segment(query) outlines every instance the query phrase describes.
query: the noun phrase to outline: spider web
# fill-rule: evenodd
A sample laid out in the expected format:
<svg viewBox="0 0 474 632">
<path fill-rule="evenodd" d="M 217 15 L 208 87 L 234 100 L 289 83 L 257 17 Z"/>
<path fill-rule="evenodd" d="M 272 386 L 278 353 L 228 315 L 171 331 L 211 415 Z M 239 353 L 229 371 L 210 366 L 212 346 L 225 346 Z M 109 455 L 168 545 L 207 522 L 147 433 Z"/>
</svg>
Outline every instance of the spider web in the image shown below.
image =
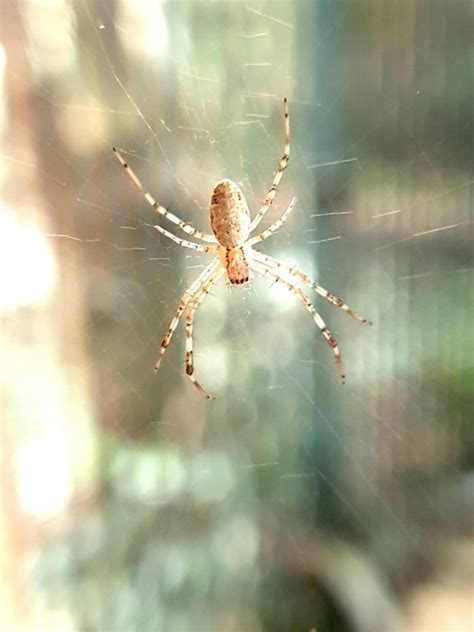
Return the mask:
<svg viewBox="0 0 474 632">
<path fill-rule="evenodd" d="M 468 517 L 463 505 L 470 455 L 465 445 L 473 334 L 466 306 L 473 270 L 468 240 L 471 229 L 472 161 L 468 151 L 466 2 L 448 11 L 443 3 L 376 3 L 206 2 L 88 4 L 49 7 L 65 38 L 47 42 L 36 9 L 26 3 L 23 13 L 43 124 L 37 143 L 46 163 L 33 168 L 48 190 L 51 218 L 32 245 L 20 237 L 22 261 L 48 261 L 37 268 L 37 295 L 19 292 L 24 277 L 15 276 L 11 304 L 37 304 L 64 286 L 53 279 L 62 276 L 78 291 L 79 328 L 85 348 L 77 371 L 83 385 L 69 418 L 68 379 L 49 368 L 32 392 L 31 407 L 40 410 L 42 442 L 29 441 L 20 454 L 21 500 L 33 520 L 61 516 L 79 501 L 80 525 L 41 545 L 33 572 L 40 594 L 59 595 L 52 578 L 66 586 L 55 609 L 34 598 L 40 622 L 63 620 L 74 629 L 200 630 L 333 629 L 341 619 L 349 630 L 415 629 L 433 604 L 423 592 L 412 608 L 412 596 L 423 584 L 437 587 L 445 598 L 461 599 L 465 565 L 459 558 Z M 195 374 L 217 401 L 203 402 L 184 375 L 184 325 L 178 329 L 157 376 L 152 369 L 161 340 L 185 290 L 210 258 L 179 247 L 153 230 L 157 223 L 183 237 L 149 207 L 108 150 L 116 144 L 149 192 L 170 211 L 208 233 L 208 203 L 214 183 L 226 176 L 240 183 L 253 216 L 267 192 L 283 150 L 283 96 L 290 98 L 291 159 L 273 206 L 260 228 L 268 227 L 297 196 L 297 208 L 281 230 L 257 248 L 299 268 L 374 324 L 369 329 L 307 291 L 339 343 L 348 380 L 342 388 L 331 351 L 300 303 L 282 287 L 257 277 L 245 288 L 228 288 L 221 281 L 200 308 L 195 323 Z M 63 212 L 50 197 L 54 186 L 64 190 L 72 211 Z M 445 589 L 447 577 L 461 578 L 457 594 Z M 4 269 L 19 258 L 7 248 Z M 60 402 L 53 422 L 48 412 L 55 397 Z M 66 445 L 71 459 L 55 457 Z M 440 555 L 446 548 L 458 562 Z M 17 159 L 6 151 L 5 164 Z M 48 389 L 47 404 L 38 392 Z"/>
</svg>

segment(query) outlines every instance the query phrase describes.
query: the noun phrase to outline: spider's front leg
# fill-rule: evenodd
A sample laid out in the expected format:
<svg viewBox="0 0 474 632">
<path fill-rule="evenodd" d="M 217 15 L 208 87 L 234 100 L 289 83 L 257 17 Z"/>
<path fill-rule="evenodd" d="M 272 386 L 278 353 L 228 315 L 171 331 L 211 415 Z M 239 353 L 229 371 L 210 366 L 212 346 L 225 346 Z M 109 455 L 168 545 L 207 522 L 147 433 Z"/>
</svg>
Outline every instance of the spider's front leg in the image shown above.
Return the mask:
<svg viewBox="0 0 474 632">
<path fill-rule="evenodd" d="M 345 375 L 340 352 L 339 347 L 336 340 L 320 315 L 316 310 L 304 292 L 297 286 L 282 277 L 276 272 L 263 263 L 254 258 L 251 263 L 251 267 L 257 272 L 270 279 L 274 282 L 281 282 L 291 293 L 297 297 L 311 315 L 327 343 L 332 349 L 341 381 L 344 385 L 345 379 Z"/>
<path fill-rule="evenodd" d="M 158 356 L 154 367 L 156 373 L 159 370 L 163 357 L 170 343 L 174 333 L 185 310 L 190 302 L 196 295 L 212 274 L 216 271 L 220 264 L 220 260 L 216 257 L 201 273 L 198 277 L 184 293 L 180 300 L 177 310 L 173 318 L 167 331 L 162 340 Z"/>
<path fill-rule="evenodd" d="M 290 266 L 281 262 L 273 257 L 264 254 L 258 251 L 253 251 L 255 259 L 267 267 L 272 269 L 277 272 L 281 270 L 310 287 L 321 296 L 329 302 L 347 313 L 353 318 L 365 324 L 372 325 L 371 321 L 361 316 L 353 310 L 341 299 L 327 291 L 326 289 L 312 281 L 310 277 L 301 271 L 295 266 Z"/>
<path fill-rule="evenodd" d="M 190 301 L 186 315 L 186 354 L 185 358 L 186 370 L 186 374 L 197 389 L 206 399 L 215 399 L 215 397 L 208 394 L 204 388 L 197 380 L 194 375 L 193 337 L 194 321 L 195 313 L 209 292 L 224 272 L 224 268 L 218 268 L 203 284 L 192 300 Z"/>
</svg>

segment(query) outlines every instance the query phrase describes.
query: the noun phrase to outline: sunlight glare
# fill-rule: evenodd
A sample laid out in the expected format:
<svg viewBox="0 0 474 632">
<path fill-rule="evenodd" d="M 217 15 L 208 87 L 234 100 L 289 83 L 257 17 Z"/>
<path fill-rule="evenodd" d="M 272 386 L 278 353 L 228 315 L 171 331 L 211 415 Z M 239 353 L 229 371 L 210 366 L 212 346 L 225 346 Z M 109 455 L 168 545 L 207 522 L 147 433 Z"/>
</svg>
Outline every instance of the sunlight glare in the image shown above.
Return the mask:
<svg viewBox="0 0 474 632">
<path fill-rule="evenodd" d="M 25 444 L 19 451 L 16 458 L 18 492 L 23 511 L 27 514 L 43 519 L 51 518 L 61 512 L 67 504 L 72 492 L 72 483 L 69 462 L 68 438 L 59 428 L 54 432 L 51 428 L 41 436 Z"/>
<path fill-rule="evenodd" d="M 22 225 L 7 208 L 0 208 L 0 309 L 9 309 L 24 305 L 42 303 L 52 290 L 55 276 L 55 264 L 52 252 L 46 240 L 37 232 Z"/>
<path fill-rule="evenodd" d="M 141 58 L 145 55 L 149 57 L 161 57 L 168 48 L 168 29 L 161 3 L 154 0 L 143 0 L 139 3 L 127 1 L 119 3 L 117 10 L 117 31 L 125 48 L 133 54 Z"/>
</svg>

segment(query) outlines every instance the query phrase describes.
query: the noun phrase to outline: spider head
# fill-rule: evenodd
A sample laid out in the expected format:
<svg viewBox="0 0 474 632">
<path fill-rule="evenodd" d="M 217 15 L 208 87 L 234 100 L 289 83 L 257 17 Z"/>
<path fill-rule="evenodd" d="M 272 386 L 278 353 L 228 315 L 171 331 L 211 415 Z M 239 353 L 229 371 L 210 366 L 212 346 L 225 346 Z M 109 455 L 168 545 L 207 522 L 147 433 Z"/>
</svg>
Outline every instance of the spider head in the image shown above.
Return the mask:
<svg viewBox="0 0 474 632">
<path fill-rule="evenodd" d="M 221 246 L 218 252 L 221 263 L 222 266 L 226 269 L 228 282 L 234 285 L 243 285 L 249 281 L 249 267 L 244 248 L 235 248 L 229 249 Z"/>
</svg>

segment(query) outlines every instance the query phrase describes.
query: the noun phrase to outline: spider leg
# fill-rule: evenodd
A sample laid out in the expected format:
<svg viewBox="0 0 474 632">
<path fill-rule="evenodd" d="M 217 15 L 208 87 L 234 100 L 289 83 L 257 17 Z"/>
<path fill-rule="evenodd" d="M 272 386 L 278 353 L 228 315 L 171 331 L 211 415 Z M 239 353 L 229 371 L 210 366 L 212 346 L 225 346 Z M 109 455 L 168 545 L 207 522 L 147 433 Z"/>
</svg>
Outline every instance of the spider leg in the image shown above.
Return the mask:
<svg viewBox="0 0 474 632">
<path fill-rule="evenodd" d="M 284 104 L 285 143 L 284 152 L 280 160 L 278 169 L 275 175 L 269 191 L 260 209 L 257 214 L 253 219 L 250 225 L 250 231 L 253 231 L 267 212 L 274 199 L 284 171 L 288 165 L 290 153 L 290 129 L 288 105 L 287 99 L 285 96 Z"/>
<path fill-rule="evenodd" d="M 162 206 L 145 190 L 140 180 L 117 149 L 113 147 L 114 153 L 121 165 L 123 166 L 131 180 L 135 186 L 145 197 L 154 210 L 182 229 L 186 233 L 207 242 L 216 243 L 216 239 L 213 235 L 207 234 L 195 229 L 192 225 L 185 222 Z"/>
<path fill-rule="evenodd" d="M 223 268 L 218 268 L 203 283 L 190 302 L 187 309 L 186 316 L 186 353 L 185 357 L 186 367 L 186 374 L 197 389 L 207 399 L 215 399 L 215 397 L 208 394 L 202 386 L 197 380 L 194 375 L 193 339 L 194 318 L 197 310 L 209 292 L 224 272 Z"/>
<path fill-rule="evenodd" d="M 335 339 L 322 318 L 316 310 L 304 292 L 297 286 L 283 278 L 278 274 L 269 269 L 265 264 L 252 260 L 251 267 L 257 272 L 270 279 L 274 282 L 279 282 L 286 286 L 289 291 L 297 297 L 312 316 L 321 333 L 331 348 L 333 352 L 342 384 L 345 382 L 345 374 L 342 363 L 340 351 L 337 343 Z"/>
<path fill-rule="evenodd" d="M 159 232 L 167 237 L 179 245 L 185 247 L 195 250 L 195 251 L 208 253 L 209 252 L 217 252 L 217 245 L 207 245 L 199 244 L 182 239 L 176 236 L 159 225 L 155 225 L 154 228 Z"/>
<path fill-rule="evenodd" d="M 183 294 L 179 302 L 178 308 L 173 318 L 167 331 L 162 340 L 158 356 L 154 368 L 157 373 L 164 355 L 171 341 L 173 335 L 178 325 L 180 319 L 187 306 L 193 297 L 194 297 L 201 287 L 215 271 L 220 264 L 220 260 L 216 257 L 201 273 L 197 278 Z"/>
<path fill-rule="evenodd" d="M 355 319 L 363 323 L 372 324 L 369 320 L 362 317 L 346 305 L 341 299 L 330 293 L 324 288 L 312 281 L 309 277 L 294 266 L 287 265 L 270 256 L 254 250 L 252 254 L 257 261 L 274 269 L 281 269 L 292 276 L 297 278 L 310 287 L 329 302 L 337 307 L 342 309 Z"/>
<path fill-rule="evenodd" d="M 249 239 L 248 243 L 246 244 L 251 246 L 255 244 L 268 238 L 272 234 L 278 230 L 285 222 L 293 210 L 297 200 L 295 196 L 291 201 L 289 205 L 280 218 L 276 221 L 267 229 L 261 233 Z"/>
</svg>

